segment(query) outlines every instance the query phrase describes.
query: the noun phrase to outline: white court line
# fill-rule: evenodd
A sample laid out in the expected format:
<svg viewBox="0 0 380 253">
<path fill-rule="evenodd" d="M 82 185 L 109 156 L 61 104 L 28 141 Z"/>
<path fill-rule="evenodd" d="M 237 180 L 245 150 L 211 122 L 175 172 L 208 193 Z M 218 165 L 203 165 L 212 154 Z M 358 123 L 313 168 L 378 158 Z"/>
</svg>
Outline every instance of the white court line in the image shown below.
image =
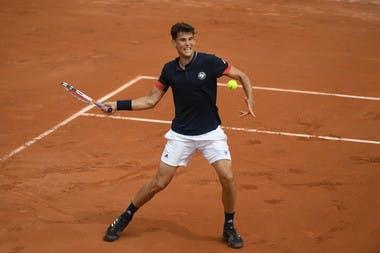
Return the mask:
<svg viewBox="0 0 380 253">
<path fill-rule="evenodd" d="M 84 108 L 58 124 L 34 138 L 0 158 L 0 161 L 5 161 L 11 157 L 32 145 L 36 142 L 47 136 L 58 129 L 59 128 L 67 124 L 81 115 L 94 107 L 94 105 L 88 105 L 88 106 Z M 108 94 L 99 99 L 99 101 L 102 101 L 111 97 L 135 83 L 139 81 L 140 80 L 146 78 L 143 76 L 137 76 L 137 77 L 128 82 L 121 86 L 119 88 Z"/>
<path fill-rule="evenodd" d="M 290 89 L 283 89 L 270 87 L 256 86 L 251 86 L 254 88 L 252 89 L 280 92 L 295 93 L 312 95 L 329 96 L 339 97 L 343 98 L 347 98 L 365 100 L 371 100 L 380 101 L 380 97 L 359 96 L 355 95 L 344 94 L 336 93 L 319 92 L 313 91 L 300 90 Z M 157 79 L 157 77 L 149 76 L 143 76 L 144 79 Z M 224 83 L 218 83 L 219 86 L 226 86 L 226 84 Z M 242 88 L 242 85 L 238 85 L 239 88 Z"/>
<path fill-rule="evenodd" d="M 8 159 L 28 147 L 32 145 L 39 140 L 45 137 L 59 128 L 67 124 L 81 115 L 94 107 L 93 105 L 90 105 L 79 111 L 60 123 L 36 137 L 27 142 L 0 158 L 0 161 L 4 161 Z M 283 89 L 267 87 L 253 86 L 253 89 L 260 90 L 295 93 L 315 95 L 332 96 L 339 97 L 356 99 L 373 100 L 380 101 L 380 98 L 376 97 L 359 96 L 343 94 L 331 93 L 308 91 L 288 89 Z M 354 139 L 333 137 L 308 135 L 287 133 L 275 132 L 260 130 L 252 129 L 248 129 L 245 131 L 282 135 L 286 135 L 302 137 L 307 138 L 315 138 L 331 140 L 335 140 L 357 142 L 367 143 L 374 144 L 379 144 L 378 141 L 364 140 L 358 140 Z M 108 94 L 99 99 L 100 102 L 111 97 L 125 89 L 131 85 L 143 79 L 157 79 L 157 77 L 149 76 L 137 76 L 136 78 L 130 81 L 123 85 L 119 88 Z M 226 86 L 226 84 L 222 83 L 218 83 L 219 86 Z"/>
<path fill-rule="evenodd" d="M 380 141 L 360 139 L 356 139 L 339 137 L 323 136 L 319 135 L 305 134 L 293 133 L 283 132 L 264 130 L 253 129 L 236 127 L 223 126 L 222 128 L 235 131 L 251 132 L 258 133 L 274 135 L 278 135 L 287 136 L 297 137 L 309 139 L 319 139 L 335 141 L 351 142 L 371 144 L 375 144 L 380 145 Z M 118 116 L 110 116 L 98 114 L 87 113 L 83 113 L 82 116 L 94 117 L 103 118 L 109 118 L 122 120 L 126 120 L 146 122 L 166 124 L 171 124 L 171 121 L 153 119 L 141 118 L 132 117 Z"/>
<path fill-rule="evenodd" d="M 361 96 L 344 94 L 334 93 L 319 92 L 311 91 L 300 90 L 286 89 L 275 88 L 269 87 L 265 87 L 253 86 L 253 89 L 260 90 L 275 91 L 282 92 L 295 93 L 312 95 L 329 96 L 339 97 L 344 98 L 358 99 L 363 100 L 371 100 L 380 101 L 380 97 L 375 97 Z M 226 84 L 225 84 L 221 84 L 219 85 L 226 86 Z M 240 85 L 239 85 L 240 87 L 242 86 Z"/>
<path fill-rule="evenodd" d="M 95 106 L 91 105 L 90 105 L 74 114 L 65 120 L 46 131 L 38 136 L 25 143 L 19 147 L 15 149 L 1 158 L 0 161 L 4 161 L 8 159 L 18 153 L 30 146 L 39 140 L 45 137 L 53 132 L 62 126 L 65 125 L 73 120 L 79 116 L 83 113 Z"/>
</svg>

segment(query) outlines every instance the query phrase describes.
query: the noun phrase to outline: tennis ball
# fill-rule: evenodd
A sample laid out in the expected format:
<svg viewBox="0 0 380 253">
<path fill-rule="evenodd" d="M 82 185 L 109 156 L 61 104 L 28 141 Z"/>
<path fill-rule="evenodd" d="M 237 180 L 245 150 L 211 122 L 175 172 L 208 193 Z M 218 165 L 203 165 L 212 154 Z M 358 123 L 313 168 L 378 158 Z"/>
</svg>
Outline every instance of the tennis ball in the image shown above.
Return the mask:
<svg viewBox="0 0 380 253">
<path fill-rule="evenodd" d="M 236 90 L 238 86 L 237 81 L 233 80 L 229 80 L 227 83 L 227 87 L 231 90 Z"/>
</svg>

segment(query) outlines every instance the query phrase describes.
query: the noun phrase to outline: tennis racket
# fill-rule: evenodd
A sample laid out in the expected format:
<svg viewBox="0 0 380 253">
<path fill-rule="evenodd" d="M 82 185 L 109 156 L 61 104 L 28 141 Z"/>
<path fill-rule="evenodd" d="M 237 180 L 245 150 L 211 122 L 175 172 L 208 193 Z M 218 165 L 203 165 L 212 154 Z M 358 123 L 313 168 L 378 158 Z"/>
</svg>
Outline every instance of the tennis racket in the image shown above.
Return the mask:
<svg viewBox="0 0 380 253">
<path fill-rule="evenodd" d="M 101 108 L 103 107 L 103 105 L 100 101 L 96 101 L 92 98 L 76 88 L 66 82 L 62 82 L 61 84 L 66 91 L 73 96 L 79 100 L 87 104 L 93 104 Z M 112 108 L 111 107 L 107 109 L 107 112 L 111 113 L 112 112 Z"/>
</svg>

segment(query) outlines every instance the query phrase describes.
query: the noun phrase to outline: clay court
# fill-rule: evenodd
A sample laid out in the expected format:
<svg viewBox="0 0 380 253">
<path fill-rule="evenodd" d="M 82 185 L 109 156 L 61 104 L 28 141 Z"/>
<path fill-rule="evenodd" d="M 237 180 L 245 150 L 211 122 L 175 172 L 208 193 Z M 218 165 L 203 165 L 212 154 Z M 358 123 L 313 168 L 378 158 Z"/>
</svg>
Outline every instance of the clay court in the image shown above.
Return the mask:
<svg viewBox="0 0 380 253">
<path fill-rule="evenodd" d="M 180 20 L 195 25 L 198 51 L 216 54 L 248 74 L 254 82 L 255 108 L 256 117 L 239 117 L 239 111 L 246 109 L 243 90 L 230 91 L 223 85 L 228 80 L 221 77 L 218 89 L 218 107 L 231 150 L 238 195 L 236 223 L 246 245 L 240 252 L 289 253 L 324 253 L 328 252 L 373 253 L 380 251 L 380 49 L 380 1 L 293 0 L 289 1 L 269 0 L 224 0 L 190 1 L 120 0 L 10 1 L 0 0 L 0 93 L 2 112 L 0 130 L 0 253 L 100 252 L 182 252 L 232 252 L 221 239 L 224 215 L 221 200 L 221 190 L 215 171 L 198 152 L 187 167 L 180 168 L 172 183 L 136 214 L 134 219 L 117 242 L 107 243 L 102 240 L 106 228 L 127 206 L 138 189 L 154 175 L 165 143 L 164 137 L 174 113 L 170 90 L 153 110 L 133 112 L 118 112 L 112 117 L 104 116 L 99 109 L 84 104 L 68 95 L 59 85 L 63 80 L 69 82 L 97 99 L 115 100 L 144 96 L 151 88 L 165 63 L 178 55 L 170 43 L 170 26 Z"/>
</svg>

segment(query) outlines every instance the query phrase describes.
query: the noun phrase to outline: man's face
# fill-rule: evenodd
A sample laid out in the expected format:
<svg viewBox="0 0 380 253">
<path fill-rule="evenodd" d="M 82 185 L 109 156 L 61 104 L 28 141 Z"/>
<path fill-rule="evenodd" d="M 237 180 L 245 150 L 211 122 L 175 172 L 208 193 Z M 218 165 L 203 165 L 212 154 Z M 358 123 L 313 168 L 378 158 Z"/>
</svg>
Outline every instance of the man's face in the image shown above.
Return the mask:
<svg viewBox="0 0 380 253">
<path fill-rule="evenodd" d="M 194 34 L 189 32 L 179 32 L 176 39 L 171 41 L 177 50 L 180 57 L 189 58 L 192 56 L 194 50 L 195 42 Z"/>
</svg>

